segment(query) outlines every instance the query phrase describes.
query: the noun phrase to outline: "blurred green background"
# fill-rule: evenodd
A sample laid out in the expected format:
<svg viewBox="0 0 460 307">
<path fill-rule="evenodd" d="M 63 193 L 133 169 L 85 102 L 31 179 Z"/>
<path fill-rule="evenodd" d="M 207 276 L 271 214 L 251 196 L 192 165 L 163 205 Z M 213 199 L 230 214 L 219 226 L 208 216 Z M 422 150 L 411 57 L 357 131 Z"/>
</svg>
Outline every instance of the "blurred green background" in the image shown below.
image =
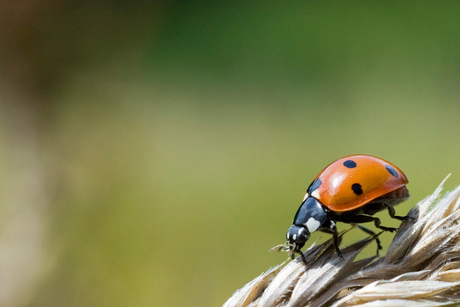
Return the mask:
<svg viewBox="0 0 460 307">
<path fill-rule="evenodd" d="M 401 215 L 433 190 L 448 173 L 453 173 L 446 186 L 451 189 L 459 183 L 460 123 L 460 2 L 394 1 L 376 2 L 372 1 L 332 2 L 302 1 L 286 3 L 261 1 L 90 1 L 26 0 L 0 3 L 0 227 L 0 305 L 5 306 L 220 306 L 239 288 L 270 267 L 285 261 L 287 254 L 269 252 L 270 247 L 282 243 L 309 182 L 330 162 L 348 154 L 365 153 L 385 158 L 403 169 L 409 178 L 411 199 L 395 209 Z M 345 238 L 343 246 L 367 235 L 358 232 Z M 316 232 L 310 240 L 321 242 L 330 237 Z M 383 245 L 388 247 L 392 234 L 382 234 Z M 371 256 L 376 250 L 372 245 L 361 256 Z M 398 226 L 382 213 L 386 225 Z"/>
</svg>

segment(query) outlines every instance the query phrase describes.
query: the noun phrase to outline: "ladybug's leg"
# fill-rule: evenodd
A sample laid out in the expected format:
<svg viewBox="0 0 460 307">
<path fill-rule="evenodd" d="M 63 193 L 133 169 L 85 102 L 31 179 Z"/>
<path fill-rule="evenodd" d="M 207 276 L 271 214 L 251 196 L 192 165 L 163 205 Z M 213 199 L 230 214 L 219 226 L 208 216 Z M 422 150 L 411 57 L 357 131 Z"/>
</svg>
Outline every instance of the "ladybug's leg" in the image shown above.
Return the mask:
<svg viewBox="0 0 460 307">
<path fill-rule="evenodd" d="M 334 246 L 338 256 L 343 259 L 343 256 L 340 250 L 339 245 L 339 238 L 337 228 L 335 222 L 334 222 L 331 220 L 329 220 L 329 225 L 324 225 L 321 229 L 321 231 L 329 233 L 333 235 L 333 244 Z"/>
<path fill-rule="evenodd" d="M 381 226 L 381 222 L 380 219 L 375 217 L 370 217 L 373 219 L 375 227 L 376 227 L 385 231 L 394 232 L 398 229 L 397 228 Z"/>
<path fill-rule="evenodd" d="M 330 222 L 333 224 L 333 243 L 338 256 L 343 259 L 344 258 L 339 247 L 339 243 L 338 234 L 336 226 L 334 222 Z"/>
<path fill-rule="evenodd" d="M 390 217 L 396 219 L 403 221 L 414 219 L 412 217 L 408 216 L 397 216 L 395 215 L 395 211 L 392 205 L 390 204 L 384 203 L 384 206 L 387 207 Z"/>
<path fill-rule="evenodd" d="M 381 222 L 379 218 L 371 216 L 363 215 L 352 215 L 354 216 L 349 216 L 346 218 L 341 220 L 344 222 L 353 224 L 354 223 L 359 223 L 374 222 L 375 227 L 381 229 L 385 231 L 393 232 L 397 230 L 396 228 L 381 226 Z"/>
<path fill-rule="evenodd" d="M 357 225 L 357 227 L 368 234 L 373 235 L 375 235 L 375 232 L 363 226 L 359 225 Z M 383 249 L 382 248 L 381 243 L 377 235 L 375 238 L 377 245 L 377 255 L 379 254 L 379 250 Z"/>
</svg>

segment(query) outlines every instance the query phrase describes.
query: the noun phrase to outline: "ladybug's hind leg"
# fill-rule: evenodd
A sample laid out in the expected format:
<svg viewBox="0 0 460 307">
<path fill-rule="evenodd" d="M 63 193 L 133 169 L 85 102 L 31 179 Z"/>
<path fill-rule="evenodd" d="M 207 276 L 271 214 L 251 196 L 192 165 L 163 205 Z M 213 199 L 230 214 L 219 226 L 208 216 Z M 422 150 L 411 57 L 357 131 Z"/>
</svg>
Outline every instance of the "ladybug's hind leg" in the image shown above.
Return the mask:
<svg viewBox="0 0 460 307">
<path fill-rule="evenodd" d="M 392 205 L 387 203 L 382 204 L 388 209 L 389 214 L 391 218 L 401 220 L 399 221 L 403 221 L 412 220 L 413 218 L 409 216 L 399 216 L 395 215 L 395 211 Z"/>
<path fill-rule="evenodd" d="M 381 222 L 379 218 L 372 217 L 374 222 L 375 227 L 376 227 L 385 231 L 394 232 L 398 229 L 397 228 L 381 226 Z"/>
<path fill-rule="evenodd" d="M 371 216 L 365 215 L 352 215 L 345 218 L 343 218 L 340 220 L 346 223 L 354 224 L 370 222 L 374 222 L 375 227 L 381 229 L 385 231 L 393 232 L 397 230 L 396 228 L 381 226 L 381 222 L 379 218 Z"/>
</svg>

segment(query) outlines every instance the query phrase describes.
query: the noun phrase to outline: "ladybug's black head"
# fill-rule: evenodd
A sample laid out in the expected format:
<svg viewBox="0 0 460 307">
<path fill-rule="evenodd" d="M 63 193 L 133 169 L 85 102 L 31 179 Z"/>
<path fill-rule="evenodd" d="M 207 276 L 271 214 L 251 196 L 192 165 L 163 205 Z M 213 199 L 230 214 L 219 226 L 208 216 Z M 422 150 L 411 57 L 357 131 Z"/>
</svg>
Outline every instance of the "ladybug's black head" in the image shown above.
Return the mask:
<svg viewBox="0 0 460 307">
<path fill-rule="evenodd" d="M 310 235 L 310 233 L 306 227 L 302 225 L 303 226 L 292 225 L 287 232 L 286 236 L 287 238 L 288 244 L 292 244 L 296 247 L 294 247 L 294 252 L 298 252 L 305 244 L 305 242 L 309 239 Z"/>
<path fill-rule="evenodd" d="M 295 253 L 299 253 L 304 263 L 307 264 L 307 261 L 305 256 L 301 250 L 301 249 L 305 244 L 305 242 L 309 239 L 310 235 L 309 231 L 306 227 L 302 226 L 292 225 L 287 232 L 286 236 L 287 238 L 288 244 L 290 247 L 290 252 L 292 259 L 294 259 L 294 255 Z"/>
</svg>

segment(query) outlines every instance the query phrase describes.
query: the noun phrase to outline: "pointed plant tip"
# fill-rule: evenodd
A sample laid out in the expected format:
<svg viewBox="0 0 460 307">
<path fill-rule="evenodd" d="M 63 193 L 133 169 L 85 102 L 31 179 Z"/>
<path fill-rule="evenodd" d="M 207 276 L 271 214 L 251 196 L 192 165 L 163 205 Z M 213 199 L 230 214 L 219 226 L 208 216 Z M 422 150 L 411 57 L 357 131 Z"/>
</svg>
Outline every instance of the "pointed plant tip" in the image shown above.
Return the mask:
<svg viewBox="0 0 460 307">
<path fill-rule="evenodd" d="M 376 256 L 359 260 L 355 259 L 366 245 L 377 239 L 382 232 L 377 233 L 342 249 L 344 259 L 339 259 L 331 240 L 309 248 L 293 262 L 286 261 L 256 278 L 237 291 L 227 301 L 223 306 L 283 306 L 287 305 L 304 306 L 344 306 L 366 304 L 377 306 L 390 302 L 407 305 L 414 305 L 422 302 L 427 306 L 436 306 L 460 304 L 460 186 L 452 191 L 440 196 L 444 184 L 451 175 L 449 173 L 431 195 L 415 205 L 411 212 L 415 214 L 412 219 L 404 221 L 387 250 L 385 257 Z M 292 247 L 285 243 L 274 247 L 269 251 L 291 251 Z M 340 232 L 340 238 L 348 231 Z"/>
</svg>

